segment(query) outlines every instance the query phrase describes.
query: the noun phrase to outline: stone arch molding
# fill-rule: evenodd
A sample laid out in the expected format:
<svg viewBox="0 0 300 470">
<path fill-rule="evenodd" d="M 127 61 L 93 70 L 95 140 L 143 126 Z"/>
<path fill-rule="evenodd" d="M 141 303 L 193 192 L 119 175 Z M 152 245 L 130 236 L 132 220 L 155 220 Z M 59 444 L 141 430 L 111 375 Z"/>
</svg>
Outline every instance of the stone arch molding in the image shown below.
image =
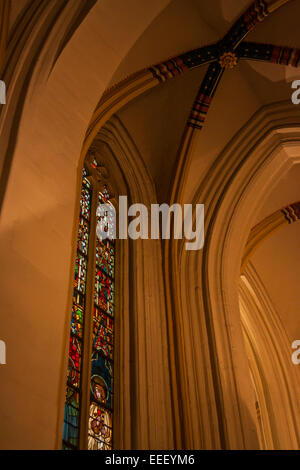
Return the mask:
<svg viewBox="0 0 300 470">
<path fill-rule="evenodd" d="M 245 268 L 248 261 L 261 243 L 275 231 L 287 225 L 289 225 L 300 220 L 300 201 L 297 201 L 274 212 L 257 224 L 252 228 L 244 251 L 243 258 L 241 266 L 241 273 Z"/>
<path fill-rule="evenodd" d="M 300 134 L 300 119 L 298 111 L 288 101 L 263 107 L 235 136 L 201 180 L 192 204 L 205 203 L 205 242 L 203 250 L 195 253 L 186 252 L 181 241 L 172 241 L 165 247 L 165 265 L 169 280 L 167 287 L 167 300 L 175 322 L 175 328 L 181 332 L 177 339 L 177 363 L 183 377 L 180 394 L 184 397 L 183 402 L 189 404 L 184 410 L 186 435 L 200 436 L 205 428 L 207 434 L 204 440 L 200 437 L 188 442 L 187 446 L 208 448 L 213 447 L 245 449 L 258 447 L 254 401 L 242 333 L 237 289 L 243 253 L 257 210 L 281 175 L 294 164 L 299 162 Z M 194 412 L 201 404 L 202 412 Z M 189 365 L 193 360 L 193 368 Z"/>
</svg>

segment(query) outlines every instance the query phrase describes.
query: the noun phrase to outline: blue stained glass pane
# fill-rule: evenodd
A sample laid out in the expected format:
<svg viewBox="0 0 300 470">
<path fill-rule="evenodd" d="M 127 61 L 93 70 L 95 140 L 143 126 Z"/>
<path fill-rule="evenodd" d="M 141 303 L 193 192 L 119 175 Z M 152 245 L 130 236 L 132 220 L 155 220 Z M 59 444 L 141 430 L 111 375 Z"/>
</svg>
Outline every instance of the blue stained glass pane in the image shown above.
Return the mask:
<svg viewBox="0 0 300 470">
<path fill-rule="evenodd" d="M 113 382 L 112 373 L 112 365 L 110 361 L 102 356 L 99 352 L 94 352 L 92 356 L 91 373 L 91 400 L 95 399 L 107 407 L 112 408 L 112 386 Z M 98 399 L 95 393 L 95 387 L 97 383 L 101 389 L 102 397 L 98 394 Z"/>
<path fill-rule="evenodd" d="M 65 406 L 64 419 L 63 440 L 66 446 L 70 444 L 75 447 L 78 445 L 79 425 L 79 393 L 71 388 L 67 387 L 66 400 Z"/>
</svg>

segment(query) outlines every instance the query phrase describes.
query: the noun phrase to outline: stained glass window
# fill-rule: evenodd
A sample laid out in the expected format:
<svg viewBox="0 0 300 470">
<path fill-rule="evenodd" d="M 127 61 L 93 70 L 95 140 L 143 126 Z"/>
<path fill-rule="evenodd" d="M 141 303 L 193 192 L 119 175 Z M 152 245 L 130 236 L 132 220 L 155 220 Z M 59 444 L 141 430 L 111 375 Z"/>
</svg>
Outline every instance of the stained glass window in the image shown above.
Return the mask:
<svg viewBox="0 0 300 470">
<path fill-rule="evenodd" d="M 91 368 L 90 395 L 90 402 L 88 450 L 110 450 L 112 447 L 112 424 L 113 402 L 113 358 L 114 314 L 114 275 L 115 257 L 114 240 L 108 236 L 104 240 L 97 236 L 96 245 L 96 260 L 95 277 L 94 300 L 93 323 L 93 334 Z M 97 226 L 100 224 L 107 234 L 111 234 L 113 221 L 107 214 L 97 211 Z M 98 200 L 99 204 L 109 204 L 110 197 L 106 188 L 99 196 Z"/>
<path fill-rule="evenodd" d="M 105 186 L 100 193 L 97 187 L 97 179 L 89 178 L 88 169 L 83 170 L 78 229 L 71 321 L 66 394 L 63 435 L 63 449 L 79 449 L 84 441 L 80 436 L 80 432 L 84 432 L 84 424 L 88 423 L 85 434 L 88 449 L 95 450 L 112 450 L 113 435 L 112 431 L 113 409 L 113 363 L 114 329 L 115 262 L 114 221 L 109 191 Z M 82 390 L 82 374 L 87 374 L 90 369 L 90 375 L 88 379 L 90 386 L 88 397 Z M 81 407 L 83 399 L 87 402 L 89 413 L 87 417 L 81 415 Z M 92 341 L 90 357 L 85 357 L 83 351 L 88 351 L 89 347 L 84 349 L 84 341 Z M 96 171 L 99 166 L 96 159 L 91 162 L 91 172 Z M 96 232 L 95 236 L 91 237 L 91 226 Z M 98 210 L 100 204 L 104 207 L 104 212 Z M 88 332 L 91 325 L 92 331 Z"/>
<path fill-rule="evenodd" d="M 83 338 L 86 298 L 88 253 L 91 211 L 92 195 L 92 190 L 91 185 L 87 178 L 87 173 L 84 168 L 83 173 L 80 203 L 80 215 L 78 233 L 77 251 L 75 269 L 70 336 L 68 362 L 67 385 L 64 416 L 63 439 L 63 449 L 77 449 L 79 445 L 80 414 L 81 392 L 81 386 Z"/>
</svg>

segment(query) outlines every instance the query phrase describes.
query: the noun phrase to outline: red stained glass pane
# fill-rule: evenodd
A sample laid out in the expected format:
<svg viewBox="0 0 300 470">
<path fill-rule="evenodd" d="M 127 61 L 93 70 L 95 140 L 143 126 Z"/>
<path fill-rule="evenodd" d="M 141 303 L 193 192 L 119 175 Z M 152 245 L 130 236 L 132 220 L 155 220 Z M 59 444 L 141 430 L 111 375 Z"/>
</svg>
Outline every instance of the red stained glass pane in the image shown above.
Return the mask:
<svg viewBox="0 0 300 470">
<path fill-rule="evenodd" d="M 95 294 L 94 298 L 96 306 L 99 307 L 107 313 L 113 316 L 114 304 L 114 282 L 105 274 L 99 269 L 97 269 L 95 279 Z"/>
<path fill-rule="evenodd" d="M 93 323 L 93 350 L 101 352 L 110 359 L 113 359 L 113 319 L 108 315 L 96 308 L 94 308 Z"/>
<path fill-rule="evenodd" d="M 111 277 L 115 276 L 114 275 L 114 248 L 112 244 L 108 241 L 104 242 L 100 242 L 97 238 L 96 255 L 96 261 L 97 265 L 104 273 L 109 275 Z"/>
<path fill-rule="evenodd" d="M 81 357 L 81 341 L 73 336 L 70 337 L 69 354 L 68 377 L 68 384 L 78 388 L 80 384 Z"/>
</svg>

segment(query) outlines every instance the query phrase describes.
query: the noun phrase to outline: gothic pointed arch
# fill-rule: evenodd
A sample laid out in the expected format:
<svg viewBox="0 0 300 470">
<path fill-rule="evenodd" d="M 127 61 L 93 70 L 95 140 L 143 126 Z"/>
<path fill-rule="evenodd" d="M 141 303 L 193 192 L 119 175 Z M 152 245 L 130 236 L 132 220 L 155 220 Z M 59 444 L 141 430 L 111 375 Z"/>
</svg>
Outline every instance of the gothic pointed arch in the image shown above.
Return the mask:
<svg viewBox="0 0 300 470">
<path fill-rule="evenodd" d="M 181 334 L 176 347 L 181 352 L 178 364 L 183 375 L 182 392 L 186 403 L 194 403 L 193 408 L 199 400 L 209 397 L 204 408 L 211 411 L 209 415 L 204 413 L 192 416 L 186 408 L 185 415 L 186 434 L 200 435 L 201 429 L 211 430 L 205 434 L 205 446 L 214 445 L 224 448 L 258 448 L 255 404 L 246 357 L 242 353 L 245 349 L 241 327 L 237 286 L 239 279 L 242 256 L 256 211 L 267 191 L 290 166 L 298 162 L 299 134 L 299 116 L 296 110 L 288 101 L 264 107 L 252 117 L 220 154 L 217 160 L 202 178 L 192 204 L 205 203 L 205 241 L 203 250 L 195 253 L 185 251 L 182 241 L 171 240 L 166 248 L 165 261 L 170 277 L 170 291 L 167 298 L 172 299 L 173 317 Z M 183 374 L 193 356 L 195 367 L 189 373 L 189 387 L 185 386 L 188 377 Z M 202 446 L 201 442 L 197 441 L 196 447 Z M 214 441 L 218 435 L 219 441 Z"/>
<path fill-rule="evenodd" d="M 114 318 L 100 305 L 100 313 L 112 320 L 115 328 L 113 353 L 114 381 L 113 401 L 113 407 L 102 406 L 103 410 L 109 410 L 114 437 L 113 448 L 173 448 L 175 437 L 172 430 L 168 429 L 168 423 L 173 420 L 170 380 L 168 373 L 169 366 L 168 341 L 165 306 L 164 301 L 161 245 L 159 240 L 138 240 L 116 239 L 114 243 L 116 280 L 114 284 L 115 296 Z M 149 208 L 155 197 L 155 187 L 132 138 L 118 118 L 112 118 L 101 130 L 94 140 L 84 161 L 83 190 L 86 195 L 88 191 L 89 183 L 96 189 L 96 200 L 99 190 L 102 198 L 103 190 L 113 194 L 110 201 L 115 207 L 118 218 L 118 196 L 126 196 L 129 203 L 139 202 L 144 204 Z M 82 344 L 81 372 L 83 385 L 80 410 L 81 414 L 79 429 L 81 436 L 78 440 L 78 448 L 88 448 L 92 443 L 87 415 L 91 418 L 87 396 L 90 381 L 95 377 L 90 351 L 93 346 L 86 347 Z M 98 305 L 94 298 L 98 288 L 97 280 L 94 287 L 93 266 L 89 275 L 88 268 L 94 264 L 87 260 L 87 275 L 83 277 L 86 287 L 85 304 L 90 304 L 85 318 L 87 342 L 94 344 L 96 338 L 89 328 L 98 321 Z M 96 279 L 99 259 L 98 241 L 95 236 L 95 203 L 90 205 L 91 211 L 91 220 L 89 240 L 91 254 L 96 248 Z M 78 292 L 78 261 L 76 261 L 74 292 Z M 78 241 L 81 247 L 83 230 L 79 219 Z M 86 196 L 80 200 L 80 211 L 86 210 Z M 143 296 L 147 285 L 153 294 L 148 299 Z M 107 448 L 111 445 L 100 439 L 99 448 Z M 78 321 L 72 316 L 71 339 L 73 336 L 72 330 Z M 161 425 L 160 435 L 156 436 L 155 429 Z M 90 420 L 96 429 L 96 420 Z M 67 412 L 72 409 L 67 402 Z M 72 375 L 68 373 L 67 383 Z M 65 430 L 69 431 L 68 421 Z M 110 341 L 106 347 L 111 348 Z M 73 354 L 70 349 L 69 357 Z M 80 394 L 78 386 L 76 392 Z M 92 413 L 96 412 L 93 406 Z"/>
</svg>

